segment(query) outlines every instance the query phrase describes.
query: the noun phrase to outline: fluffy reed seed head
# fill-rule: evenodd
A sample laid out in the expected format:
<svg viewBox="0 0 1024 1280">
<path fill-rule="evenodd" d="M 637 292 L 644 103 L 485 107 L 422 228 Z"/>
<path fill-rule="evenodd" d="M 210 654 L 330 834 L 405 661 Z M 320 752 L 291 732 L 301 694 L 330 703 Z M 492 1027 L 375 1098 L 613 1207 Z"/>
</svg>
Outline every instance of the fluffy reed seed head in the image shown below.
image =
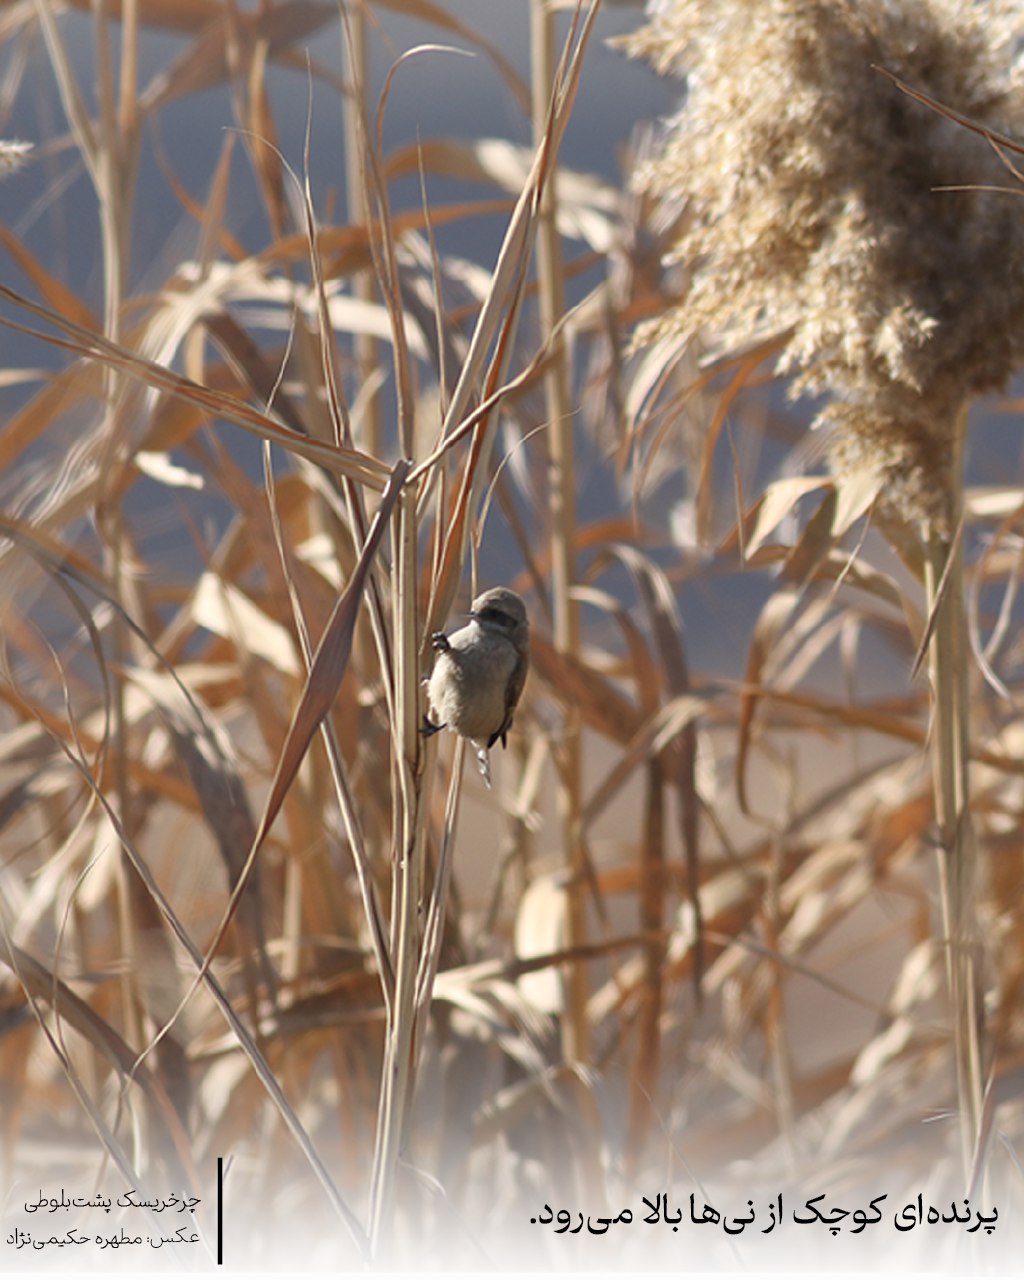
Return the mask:
<svg viewBox="0 0 1024 1280">
<path fill-rule="evenodd" d="M 686 75 L 686 101 L 641 179 L 651 192 L 688 199 L 689 215 L 674 255 L 690 269 L 692 285 L 682 306 L 656 323 L 659 331 L 704 328 L 738 341 L 788 331 L 779 371 L 796 374 L 794 389 L 831 394 L 818 422 L 832 421 L 838 467 L 875 470 L 902 518 L 945 522 L 949 516 L 949 458 L 962 409 L 972 396 L 1001 387 L 1020 363 L 1024 344 L 1024 207 L 1005 190 L 1015 179 L 988 142 L 906 95 L 873 67 L 882 67 L 945 105 L 1003 133 L 1024 132 L 1024 76 L 1014 64 L 1015 44 L 1024 32 L 1024 2 L 1009 0 L 663 0 L 628 46 L 663 71 Z M 990 188 L 951 192 L 934 189 L 948 185 Z"/>
</svg>

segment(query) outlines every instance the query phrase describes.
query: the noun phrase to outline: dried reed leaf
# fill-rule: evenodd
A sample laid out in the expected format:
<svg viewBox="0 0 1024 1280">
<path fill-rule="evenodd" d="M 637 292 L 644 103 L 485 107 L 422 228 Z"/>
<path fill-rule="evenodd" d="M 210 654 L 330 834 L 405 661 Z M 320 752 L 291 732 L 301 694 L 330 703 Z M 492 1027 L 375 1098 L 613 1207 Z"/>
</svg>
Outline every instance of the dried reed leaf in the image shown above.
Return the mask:
<svg viewBox="0 0 1024 1280">
<path fill-rule="evenodd" d="M 662 746 L 656 758 L 658 766 L 653 782 L 659 786 L 663 777 L 676 788 L 679 798 L 680 835 L 688 871 L 688 897 L 694 916 L 695 940 L 692 952 L 694 993 L 698 1008 L 701 1004 L 704 961 L 703 926 L 699 893 L 699 821 L 700 805 L 696 784 L 697 746 L 696 717 L 680 724 L 677 735 L 661 734 Z M 691 699 L 691 684 L 683 630 L 673 591 L 665 574 L 651 559 L 629 546 L 618 546 L 615 552 L 632 572 L 649 617 L 666 691 L 677 704 Z M 647 932 L 660 932 L 662 925 L 663 865 L 650 866 L 645 896 L 650 905 L 641 923 Z M 653 950 L 650 955 L 660 963 L 660 955 Z"/>
<path fill-rule="evenodd" d="M 188 955 L 198 972 L 192 988 L 182 1001 L 171 1020 L 166 1022 L 135 1061 L 135 1070 L 166 1036 L 199 983 L 203 983 L 230 1027 L 252 1067 L 324 1190 L 333 1208 L 363 1256 L 366 1251 L 365 1236 L 358 1221 L 339 1192 L 298 1117 L 288 1102 L 277 1080 L 252 1037 L 240 1020 L 222 986 L 209 970 L 209 957 L 205 960 L 155 879 L 147 862 L 139 854 L 107 796 L 78 753 L 76 740 L 70 734 L 68 739 L 57 740 L 56 745 L 86 783 L 116 832 L 120 844 L 160 916 Z M 69 1072 L 69 1080 L 101 1136 L 106 1134 L 106 1127 L 87 1094 L 77 1084 L 77 1079 Z M 128 1177 L 129 1165 L 119 1157 L 119 1149 L 111 1136 L 103 1138 L 104 1144 Z M 67 1063 L 59 1045 L 49 1037 L 59 1060 Z M 234 906 L 245 882 L 240 880 L 234 896 Z"/>
<path fill-rule="evenodd" d="M 190 615 L 197 625 L 236 644 L 244 644 L 244 651 L 260 656 L 283 674 L 294 676 L 299 675 L 299 665 L 292 636 L 285 627 L 273 620 L 232 583 L 209 571 L 201 575 L 191 602 Z"/>
<path fill-rule="evenodd" d="M 0 241 L 7 249 L 11 256 L 36 287 L 45 302 L 56 311 L 83 328 L 95 330 L 99 325 L 91 309 L 49 271 L 43 265 L 7 227 L 0 225 Z"/>
<path fill-rule="evenodd" d="M 754 629 L 748 652 L 738 726 L 735 782 L 738 802 L 741 812 L 749 814 L 746 777 L 749 755 L 752 744 L 752 728 L 764 669 L 771 658 L 776 644 L 784 634 L 802 594 L 801 590 L 785 589 L 774 593 L 764 605 Z"/>
<path fill-rule="evenodd" d="M 233 890 L 244 865 L 245 853 L 252 845 L 256 830 L 238 764 L 227 736 L 192 688 L 186 690 L 180 670 L 172 680 L 171 676 L 135 668 L 128 676 L 153 699 L 168 722 L 178 756 L 183 760 L 208 826 L 214 836 L 224 864 L 229 887 Z M 276 980 L 269 960 L 264 928 L 259 866 L 254 866 L 239 904 L 238 919 L 243 938 L 243 961 L 248 969 L 251 954 L 256 954 L 264 984 L 272 996 L 276 990 Z M 250 973 L 249 992 L 255 1008 L 256 981 Z"/>
<path fill-rule="evenodd" d="M 139 380 L 147 385 L 184 399 L 216 417 L 222 417 L 286 449 L 340 474 L 349 474 L 359 482 L 380 490 L 384 487 L 387 470 L 383 463 L 357 451 L 316 442 L 301 436 L 234 398 L 200 386 L 171 372 L 160 364 L 142 358 L 96 333 L 81 329 L 51 310 L 39 306 L 5 286 L 0 285 L 0 296 L 73 336 L 68 341 L 32 330 L 0 315 L 0 324 L 101 363 Z"/>
<path fill-rule="evenodd" d="M 247 369 L 253 362 L 251 354 L 244 353 L 240 326 L 221 310 L 232 302 L 247 304 L 247 319 L 261 328 L 291 332 L 297 320 L 296 311 L 310 318 L 322 310 L 333 328 L 394 341 L 387 309 L 378 304 L 346 296 L 333 285 L 328 291 L 321 280 L 311 288 L 280 278 L 269 278 L 255 258 L 246 258 L 237 263 L 214 262 L 202 269 L 190 263 L 180 264 L 175 289 L 164 291 L 159 308 L 146 323 L 144 343 L 147 355 L 164 364 L 172 361 L 179 346 L 199 322 L 210 322 L 229 352 Z M 422 359 L 428 350 L 420 334 L 413 329 L 409 345 L 413 354 Z"/>
<path fill-rule="evenodd" d="M 879 570 L 860 558 L 851 559 L 846 552 L 833 550 L 816 566 L 817 580 L 841 583 L 854 587 L 895 610 L 903 620 L 901 628 L 903 644 L 920 634 L 924 624 L 917 603 L 895 578 Z M 893 644 L 901 642 L 896 633 L 890 633 L 890 639 Z M 878 626 L 883 624 L 878 618 Z"/>
<path fill-rule="evenodd" d="M 395 466 L 354 571 L 344 591 L 339 597 L 318 645 L 276 766 L 274 779 L 251 847 L 209 953 L 212 955 L 232 916 L 250 873 L 260 846 L 271 828 L 319 725 L 330 709 L 345 673 L 352 644 L 356 618 L 372 563 L 410 467 L 409 462 L 400 462 Z"/>
<path fill-rule="evenodd" d="M 281 371 L 272 365 L 265 354 L 233 315 L 225 311 L 204 315 L 203 322 L 211 336 L 225 354 L 241 371 L 259 403 L 265 407 L 273 404 L 274 410 L 292 430 L 301 434 L 310 434 L 302 415 L 288 394 L 281 386 Z"/>
<path fill-rule="evenodd" d="M 612 683 L 596 672 L 583 660 L 571 654 L 559 654 L 549 642 L 540 635 L 531 635 L 531 662 L 540 677 L 559 700 L 579 711 L 583 722 L 614 742 L 624 744 L 634 736 L 641 724 L 641 715 L 630 701 L 622 695 Z"/>
<path fill-rule="evenodd" d="M 14 542 L 28 549 L 48 571 L 66 571 L 92 590 L 105 597 L 110 593 L 109 583 L 106 577 L 85 553 L 74 545 L 25 518 L 6 513 L 0 513 L 0 531 Z"/>
<path fill-rule="evenodd" d="M 630 675 L 637 690 L 639 704 L 647 716 L 657 712 L 661 694 L 661 675 L 651 656 L 650 650 L 639 626 L 632 616 L 628 608 L 609 593 L 591 587 L 577 586 L 572 589 L 572 597 L 579 602 L 589 604 L 604 611 L 614 618 L 626 641 L 629 654 Z"/>
<path fill-rule="evenodd" d="M 835 515 L 832 528 L 833 537 L 840 539 L 860 517 L 866 513 L 878 497 L 882 484 L 882 478 L 878 473 L 871 471 L 861 471 L 842 475 L 835 479 L 836 495 Z"/>
<path fill-rule="evenodd" d="M 386 164 L 386 175 L 394 177 L 426 170 L 467 181 L 486 182 L 518 194 L 528 180 L 534 156 L 531 150 L 497 138 L 484 138 L 466 142 L 444 139 L 425 140 L 391 153 Z M 613 243 L 615 234 L 613 215 L 617 212 L 620 198 L 616 190 L 599 178 L 560 167 L 558 176 L 559 190 L 558 229 L 566 238 L 582 240 L 599 253 L 606 253 Z"/>
<path fill-rule="evenodd" d="M 498 46 L 483 37 L 470 26 L 431 0 L 376 0 L 381 6 L 410 16 L 467 39 L 485 52 L 494 64 L 506 86 L 510 89 L 522 110 L 529 113 L 530 98 L 528 90 L 511 62 L 505 58 Z"/>
<path fill-rule="evenodd" d="M 891 712 L 883 707 L 831 703 L 823 698 L 781 689 L 774 686 L 762 686 L 748 691 L 757 698 L 776 702 L 782 705 L 813 712 L 815 717 L 826 723 L 850 729 L 863 729 L 919 746 L 926 741 L 926 732 L 917 721 Z M 1009 761 L 983 750 L 976 753 L 976 759 L 993 763 L 1000 758 L 1003 767 L 1009 767 Z"/>
<path fill-rule="evenodd" d="M 226 135 L 210 186 L 209 196 L 204 204 L 195 200 L 177 177 L 161 144 L 156 116 L 153 122 L 155 155 L 164 177 L 180 205 L 204 229 L 198 255 L 199 261 L 204 269 L 210 265 L 218 249 L 236 261 L 242 261 L 248 255 L 241 243 L 225 224 L 225 210 L 230 187 L 231 166 L 237 134 L 231 133 Z"/>
<path fill-rule="evenodd" d="M 716 446 L 730 408 L 761 361 L 760 353 L 755 353 L 742 363 L 733 375 L 728 387 L 719 398 L 706 434 L 702 452 L 700 470 L 696 487 L 697 536 L 702 543 L 707 541 L 711 526 L 711 499 L 712 489 L 711 480 Z"/>
<path fill-rule="evenodd" d="M 371 241 L 372 229 L 366 224 L 359 223 L 340 226 L 320 226 L 315 234 L 317 251 L 323 261 L 323 273 L 325 280 L 349 276 L 372 266 Z M 506 214 L 513 208 L 508 200 L 493 200 L 481 201 L 466 200 L 444 205 L 431 205 L 430 221 L 434 228 L 482 216 Z M 307 234 L 295 233 L 275 241 L 254 256 L 261 263 L 307 262 L 310 255 Z M 425 216 L 422 209 L 395 212 L 392 223 L 393 233 L 401 243 L 408 235 L 422 231 L 425 226 Z"/>
<path fill-rule="evenodd" d="M 72 368 L 49 374 L 44 384 L 26 405 L 7 419 L 0 434 L 0 468 L 5 469 L 51 429 L 61 413 L 86 391 L 92 382 L 98 390 L 99 380 L 97 375 L 76 365 Z"/>
<path fill-rule="evenodd" d="M 253 50 L 248 71 L 249 108 L 247 141 L 272 226 L 277 236 L 281 235 L 286 224 L 287 212 L 284 195 L 285 173 L 278 141 L 279 137 L 266 86 L 267 59 L 271 51 L 270 43 L 262 37 L 257 42 Z"/>
<path fill-rule="evenodd" d="M 585 830 L 593 824 L 639 767 L 665 750 L 705 712 L 711 704 L 706 698 L 684 695 L 662 704 L 652 716 L 640 723 L 609 771 L 594 787 L 580 815 L 581 826 Z M 694 843 L 689 836 L 686 846 L 689 855 L 693 853 Z"/>
<path fill-rule="evenodd" d="M 485 398 L 497 396 L 505 378 L 525 284 L 525 274 L 537 229 L 543 192 L 553 170 L 578 83 L 584 53 L 597 9 L 591 7 L 575 47 L 569 51 L 552 95 L 550 112 L 528 177 L 510 219 L 494 270 L 492 287 L 482 307 L 440 431 L 443 442 L 461 427 L 476 388 L 482 384 Z M 450 609 L 465 557 L 470 525 L 468 513 L 477 506 L 487 483 L 487 463 L 495 432 L 493 416 L 482 424 L 476 434 L 453 511 L 449 518 L 427 616 L 428 626 L 435 627 Z M 494 348 L 486 375 L 482 371 L 493 343 Z"/>
<path fill-rule="evenodd" d="M 234 59 L 241 57 L 243 66 L 256 46 L 265 42 L 268 58 L 277 60 L 294 45 L 315 33 L 337 17 L 337 10 L 333 5 L 313 0 L 284 0 L 280 4 L 260 10 L 247 11 L 223 8 L 210 15 L 215 20 L 203 23 L 196 32 L 196 39 L 166 67 L 156 74 L 140 95 L 140 108 L 150 116 L 177 99 L 211 88 L 228 80 Z"/>
<path fill-rule="evenodd" d="M 812 579 L 822 562 L 828 557 L 835 541 L 834 528 L 837 503 L 837 492 L 830 487 L 826 491 L 817 508 L 804 524 L 794 544 L 788 551 L 780 577 L 782 582 L 802 588 Z"/>
<path fill-rule="evenodd" d="M 118 1069 L 126 1084 L 136 1082 L 148 1103 L 151 1119 L 159 1123 L 170 1139 L 182 1173 L 191 1187 L 198 1188 L 200 1184 L 187 1135 L 177 1114 L 158 1078 L 138 1064 L 137 1057 L 116 1031 L 57 976 L 11 940 L 6 929 L 2 929 L 0 943 L 4 949 L 6 960 L 26 994 L 44 1033 L 66 1073 L 74 1091 L 88 1114 L 103 1145 L 123 1174 L 135 1179 L 135 1185 L 142 1185 L 126 1153 L 109 1128 L 54 1034 L 42 1019 L 37 1003 L 49 1004 L 58 1020 L 65 1020 Z"/>
<path fill-rule="evenodd" d="M 828 598 L 812 600 L 800 613 L 777 650 L 772 666 L 772 684 L 779 689 L 788 689 L 798 686 L 806 677 L 815 664 L 828 649 L 845 635 L 848 622 L 841 613 L 833 613 Z"/>
<path fill-rule="evenodd" d="M 751 524 L 745 535 L 744 542 L 745 556 L 750 557 L 755 555 L 782 521 L 791 515 L 800 499 L 810 493 L 830 486 L 829 481 L 819 476 L 794 476 L 783 478 L 770 484 L 755 504 Z"/>
</svg>

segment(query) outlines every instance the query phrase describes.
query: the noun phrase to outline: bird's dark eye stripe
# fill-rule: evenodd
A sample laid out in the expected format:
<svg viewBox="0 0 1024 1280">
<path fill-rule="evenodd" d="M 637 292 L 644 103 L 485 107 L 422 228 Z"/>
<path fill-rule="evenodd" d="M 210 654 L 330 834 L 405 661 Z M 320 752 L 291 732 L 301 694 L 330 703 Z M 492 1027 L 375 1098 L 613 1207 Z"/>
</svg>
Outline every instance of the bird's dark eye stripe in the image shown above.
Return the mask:
<svg viewBox="0 0 1024 1280">
<path fill-rule="evenodd" d="M 484 609 L 475 615 L 479 618 L 492 621 L 506 623 L 510 625 L 515 625 L 515 619 L 505 611 L 493 606 L 489 606 Z"/>
</svg>

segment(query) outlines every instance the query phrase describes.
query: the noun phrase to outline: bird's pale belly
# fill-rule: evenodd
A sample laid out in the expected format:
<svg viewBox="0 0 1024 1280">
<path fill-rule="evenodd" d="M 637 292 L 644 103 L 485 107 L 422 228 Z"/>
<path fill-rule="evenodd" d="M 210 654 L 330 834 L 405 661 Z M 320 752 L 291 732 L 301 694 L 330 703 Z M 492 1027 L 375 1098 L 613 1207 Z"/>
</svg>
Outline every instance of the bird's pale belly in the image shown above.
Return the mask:
<svg viewBox="0 0 1024 1280">
<path fill-rule="evenodd" d="M 507 677 L 483 681 L 473 678 L 472 659 L 465 653 L 454 649 L 439 655 L 428 685 L 428 696 L 435 719 L 464 737 L 485 741 L 503 725 L 506 715 L 505 692 Z M 467 695 L 471 687 L 472 697 Z"/>
</svg>

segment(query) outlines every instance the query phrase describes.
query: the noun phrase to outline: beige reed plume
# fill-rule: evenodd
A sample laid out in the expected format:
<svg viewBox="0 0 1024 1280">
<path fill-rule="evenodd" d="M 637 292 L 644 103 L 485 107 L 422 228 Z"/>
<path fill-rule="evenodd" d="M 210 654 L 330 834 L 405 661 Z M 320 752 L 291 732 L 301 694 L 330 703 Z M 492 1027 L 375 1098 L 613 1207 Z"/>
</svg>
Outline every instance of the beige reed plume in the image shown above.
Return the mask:
<svg viewBox="0 0 1024 1280">
<path fill-rule="evenodd" d="M 1024 3 L 952 0 L 667 0 L 627 46 L 666 72 L 685 74 L 685 102 L 642 178 L 649 190 L 687 199 L 688 217 L 674 253 L 693 275 L 684 305 L 654 323 L 657 331 L 705 329 L 741 342 L 788 331 L 779 371 L 795 374 L 794 390 L 829 394 L 818 422 L 832 424 L 835 458 L 841 470 L 873 469 L 905 519 L 951 523 L 950 496 L 945 466 L 964 406 L 971 397 L 1003 386 L 1024 355 L 1024 220 L 1019 202 L 1000 191 L 1015 179 L 989 143 L 900 92 L 879 67 L 967 116 L 1008 133 L 1024 131 L 1024 79 L 1013 63 L 1013 42 L 1024 27 Z M 976 190 L 936 191 L 951 184 Z"/>
</svg>

